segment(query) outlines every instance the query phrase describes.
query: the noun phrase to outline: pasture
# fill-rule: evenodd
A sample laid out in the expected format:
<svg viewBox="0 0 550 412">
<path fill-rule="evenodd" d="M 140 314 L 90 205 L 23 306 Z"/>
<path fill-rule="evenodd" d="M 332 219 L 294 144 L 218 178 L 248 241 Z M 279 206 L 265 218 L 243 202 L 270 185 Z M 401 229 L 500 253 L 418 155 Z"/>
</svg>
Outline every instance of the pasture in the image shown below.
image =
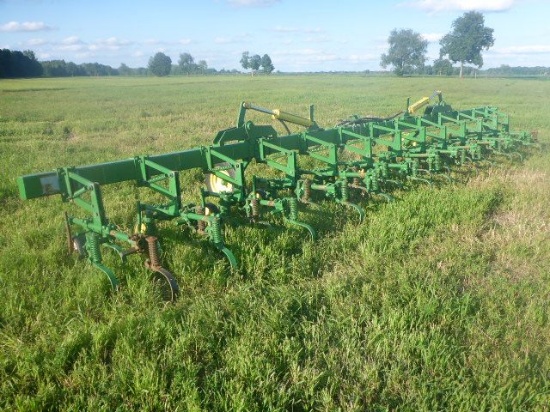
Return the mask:
<svg viewBox="0 0 550 412">
<path fill-rule="evenodd" d="M 230 274 L 223 257 L 206 243 L 168 224 L 162 228 L 163 256 L 181 286 L 181 296 L 173 305 L 155 299 L 148 274 L 139 258 L 131 257 L 125 266 L 107 252 L 103 255 L 122 281 L 121 291 L 111 294 L 105 277 L 85 262 L 67 254 L 62 210 L 76 210 L 56 197 L 20 201 L 15 180 L 18 175 L 183 149 L 210 143 L 218 131 L 234 125 L 241 100 L 307 117 L 309 104 L 315 104 L 318 124 L 329 127 L 352 114 L 389 116 L 404 109 L 407 96 L 414 100 L 438 90 L 457 109 L 493 104 L 511 116 L 512 130 L 539 130 L 539 141 L 550 144 L 550 81 L 511 79 L 400 78 L 325 74 L 305 76 L 34 79 L 0 81 L 0 299 L 0 410 L 298 411 L 475 410 L 550 410 L 550 152 L 533 150 L 523 163 L 497 159 L 491 168 L 456 183 L 431 188 L 420 184 L 396 193 L 396 203 L 368 202 L 366 221 L 358 226 L 353 212 L 333 204 L 323 204 L 323 211 L 308 218 L 322 235 L 315 244 L 293 227 L 265 231 L 251 226 L 226 227 L 226 239 L 240 259 L 240 271 Z M 136 190 L 130 185 L 117 184 L 104 190 L 109 216 L 120 225 L 131 229 Z M 202 178 L 198 173 L 184 175 L 190 197 L 195 197 Z M 254 123 L 270 123 L 268 116 L 253 113 Z"/>
</svg>

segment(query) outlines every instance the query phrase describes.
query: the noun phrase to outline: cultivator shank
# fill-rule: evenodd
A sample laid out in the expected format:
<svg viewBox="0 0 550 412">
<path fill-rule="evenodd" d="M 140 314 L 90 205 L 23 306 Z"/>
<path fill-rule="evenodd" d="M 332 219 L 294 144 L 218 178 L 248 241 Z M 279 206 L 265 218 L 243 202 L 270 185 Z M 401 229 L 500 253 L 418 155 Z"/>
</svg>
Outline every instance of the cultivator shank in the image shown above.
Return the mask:
<svg viewBox="0 0 550 412">
<path fill-rule="evenodd" d="M 268 109 L 246 102 L 240 104 L 236 126 L 218 132 L 212 145 L 158 155 L 140 156 L 118 161 L 77 167 L 64 167 L 50 172 L 26 175 L 18 178 L 21 199 L 29 199 L 60 194 L 64 202 L 71 201 L 83 211 L 84 217 L 66 216 L 69 248 L 87 259 L 107 276 L 113 288 L 117 288 L 119 283 L 112 270 L 102 264 L 101 245 L 115 250 L 124 261 L 129 254 L 145 254 L 145 267 L 164 282 L 167 299 L 174 299 L 180 290 L 173 275 L 162 265 L 156 227 L 160 222 L 169 220 L 205 235 L 213 246 L 224 254 L 232 268 L 238 268 L 238 260 L 224 242 L 223 226 L 231 215 L 239 214 L 246 217 L 251 224 L 261 224 L 266 215 L 279 215 L 287 223 L 308 233 L 312 240 L 316 238 L 315 228 L 300 220 L 300 209 L 322 198 L 334 201 L 355 213 L 360 222 L 365 216 L 364 206 L 352 201 L 351 192 L 381 196 L 390 202 L 393 198 L 389 191 L 412 180 L 431 184 L 437 175 L 451 181 L 450 170 L 468 163 L 476 164 L 494 154 L 521 158 L 520 148 L 533 144 L 537 137 L 527 132 L 510 132 L 509 118 L 494 107 L 486 106 L 460 111 L 454 110 L 444 101 L 439 91 L 430 98 L 426 97 L 412 104 L 408 101 L 404 111 L 388 118 L 353 116 L 332 128 L 321 128 L 314 119 L 313 106 L 307 118 L 276 110 Z M 108 218 L 102 196 L 103 186 L 122 182 L 133 182 L 139 187 L 148 189 L 165 200 L 159 203 L 136 202 L 136 229 L 132 232 L 123 231 Z M 179 172 L 199 168 L 205 175 L 205 185 L 201 190 L 199 203 L 186 202 Z M 272 125 L 257 125 L 245 119 L 248 110 L 266 113 L 283 124 L 288 134 L 280 135 Z M 247 168 L 253 163 L 260 165 L 261 173 L 250 173 Z M 305 128 L 301 132 L 291 133 L 287 123 Z M 423 114 L 415 114 L 425 106 Z"/>
</svg>

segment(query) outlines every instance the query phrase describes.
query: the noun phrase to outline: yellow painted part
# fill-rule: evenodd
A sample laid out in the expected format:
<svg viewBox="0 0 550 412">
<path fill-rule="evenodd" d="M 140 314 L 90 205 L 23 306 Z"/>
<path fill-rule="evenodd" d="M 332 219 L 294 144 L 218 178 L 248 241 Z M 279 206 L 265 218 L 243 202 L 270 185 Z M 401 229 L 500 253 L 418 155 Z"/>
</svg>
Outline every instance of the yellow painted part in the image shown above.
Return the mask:
<svg viewBox="0 0 550 412">
<path fill-rule="evenodd" d="M 288 121 L 288 122 L 306 127 L 310 127 L 315 123 L 309 119 L 288 113 L 282 111 L 277 109 L 276 109 L 271 112 L 273 113 L 272 118 L 278 120 Z"/>
<path fill-rule="evenodd" d="M 408 111 L 411 115 L 412 114 L 422 107 L 428 104 L 430 100 L 430 98 L 428 97 L 423 97 L 423 98 L 409 106 Z"/>
<path fill-rule="evenodd" d="M 140 226 L 136 224 L 134 227 L 134 233 L 146 234 L 147 230 L 147 227 L 143 222 Z"/>
</svg>

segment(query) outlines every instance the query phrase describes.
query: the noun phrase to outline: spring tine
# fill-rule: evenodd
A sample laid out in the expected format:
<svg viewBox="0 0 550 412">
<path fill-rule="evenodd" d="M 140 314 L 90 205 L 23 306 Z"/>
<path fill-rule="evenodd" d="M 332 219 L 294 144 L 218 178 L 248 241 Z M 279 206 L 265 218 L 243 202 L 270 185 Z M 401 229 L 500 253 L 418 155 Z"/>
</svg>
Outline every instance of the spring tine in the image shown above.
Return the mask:
<svg viewBox="0 0 550 412">
<path fill-rule="evenodd" d="M 70 219 L 67 212 L 65 210 L 64 215 L 64 219 L 66 235 L 67 243 L 68 250 L 69 254 L 73 253 L 75 250 L 73 242 L 72 232 L 71 230 Z"/>
<path fill-rule="evenodd" d="M 153 272 L 160 280 L 164 282 L 162 289 L 163 295 L 164 300 L 172 302 L 176 300 L 179 295 L 180 291 L 179 286 L 176 280 L 172 274 L 166 269 L 162 267 L 156 267 Z"/>
</svg>

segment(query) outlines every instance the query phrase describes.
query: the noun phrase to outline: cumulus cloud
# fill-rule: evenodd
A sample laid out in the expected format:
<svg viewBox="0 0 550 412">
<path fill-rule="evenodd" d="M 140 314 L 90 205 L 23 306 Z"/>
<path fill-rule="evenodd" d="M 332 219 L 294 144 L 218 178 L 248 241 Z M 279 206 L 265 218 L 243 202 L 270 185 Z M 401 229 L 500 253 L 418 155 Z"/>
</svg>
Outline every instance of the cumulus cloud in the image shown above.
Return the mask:
<svg viewBox="0 0 550 412">
<path fill-rule="evenodd" d="M 518 0 L 413 0 L 405 2 L 399 4 L 402 5 L 418 8 L 429 12 L 452 11 L 468 11 L 495 12 L 508 10 L 518 3 Z"/>
<path fill-rule="evenodd" d="M 236 34 L 233 36 L 218 36 L 214 38 L 214 43 L 217 44 L 225 45 L 230 44 L 237 44 L 249 41 L 251 37 L 251 33 L 242 33 L 240 34 Z"/>
<path fill-rule="evenodd" d="M 76 36 L 71 36 L 62 40 L 61 42 L 63 45 L 67 45 L 84 44 L 84 43 L 81 39 Z"/>
<path fill-rule="evenodd" d="M 422 33 L 421 36 L 424 40 L 426 40 L 430 43 L 440 42 L 439 41 L 444 35 L 445 34 L 437 33 Z"/>
<path fill-rule="evenodd" d="M 324 32 L 324 30 L 320 28 L 308 28 L 296 27 L 280 26 L 276 26 L 272 29 L 274 32 L 285 33 L 320 33 Z"/>
<path fill-rule="evenodd" d="M 115 37 L 111 37 L 106 39 L 101 39 L 90 45 L 90 50 L 96 51 L 97 50 L 108 50 L 115 51 L 119 50 L 124 47 L 128 46 L 132 44 L 132 42 L 126 40 L 122 40 Z"/>
<path fill-rule="evenodd" d="M 238 7 L 268 7 L 280 2 L 282 0 L 227 0 L 228 3 L 233 6 Z"/>
<path fill-rule="evenodd" d="M 550 53 L 550 45 L 524 45 L 520 46 L 513 46 L 502 48 L 500 48 L 493 50 L 493 53 L 498 54 L 512 55 L 523 54 L 546 54 Z"/>
<path fill-rule="evenodd" d="M 11 21 L 0 26 L 0 32 L 28 32 L 45 31 L 49 31 L 54 29 L 42 22 L 23 22 Z"/>
<path fill-rule="evenodd" d="M 300 31 L 300 29 L 295 27 L 277 26 L 274 29 L 273 27 L 273 31 L 283 33 L 294 33 Z"/>
<path fill-rule="evenodd" d="M 217 37 L 214 39 L 214 43 L 219 44 L 229 44 L 234 42 L 234 40 L 228 37 Z"/>
<path fill-rule="evenodd" d="M 47 42 L 47 41 L 43 39 L 37 38 L 33 38 L 35 39 L 31 39 L 26 42 L 27 45 L 33 47 L 42 46 L 48 43 Z"/>
<path fill-rule="evenodd" d="M 61 41 L 58 47 L 58 49 L 64 51 L 79 52 L 87 49 L 87 44 L 84 42 L 79 38 L 75 36 L 71 36 L 66 38 Z"/>
</svg>

